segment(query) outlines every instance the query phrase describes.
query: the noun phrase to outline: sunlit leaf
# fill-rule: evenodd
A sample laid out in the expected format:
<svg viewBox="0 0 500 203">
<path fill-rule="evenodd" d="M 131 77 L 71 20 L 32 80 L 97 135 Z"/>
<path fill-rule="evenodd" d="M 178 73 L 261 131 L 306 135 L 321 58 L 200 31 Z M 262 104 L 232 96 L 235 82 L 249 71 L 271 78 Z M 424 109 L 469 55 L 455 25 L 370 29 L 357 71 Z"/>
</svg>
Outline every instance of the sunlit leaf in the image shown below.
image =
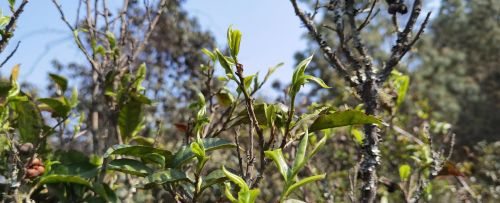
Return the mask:
<svg viewBox="0 0 500 203">
<path fill-rule="evenodd" d="M 224 166 L 223 165 L 222 170 L 223 172 L 227 178 L 240 187 L 240 191 L 248 191 L 249 189 L 249 188 L 245 181 L 240 177 L 235 174 L 232 173 L 226 170 Z"/>
<path fill-rule="evenodd" d="M 308 177 L 301 180 L 295 183 L 289 187 L 287 191 L 285 191 L 284 196 L 284 198 L 288 197 L 291 193 L 302 186 L 306 184 L 311 183 L 315 181 L 321 180 L 325 178 L 326 174 L 321 174 L 323 175 L 317 175 Z"/>
<path fill-rule="evenodd" d="M 270 151 L 266 151 L 264 152 L 266 157 L 272 159 L 277 166 L 279 171 L 282 175 L 286 182 L 288 181 L 289 168 L 285 160 L 281 149 L 275 149 L 277 150 Z"/>
<path fill-rule="evenodd" d="M 219 149 L 228 148 L 232 148 L 236 147 L 236 145 L 230 141 L 224 139 L 216 138 L 206 138 L 202 140 L 205 151 L 207 152 Z M 172 162 L 166 165 L 170 167 L 171 168 L 176 168 L 181 165 L 195 156 L 190 147 L 183 146 L 176 154 L 175 152 L 174 158 L 170 161 Z"/>
<path fill-rule="evenodd" d="M 314 131 L 338 127 L 351 125 L 366 124 L 381 124 L 381 121 L 375 117 L 356 110 L 347 110 L 345 111 L 339 111 L 332 113 L 320 115 L 313 123 L 309 128 L 310 131 Z"/>
<path fill-rule="evenodd" d="M 401 181 L 407 181 L 411 174 L 411 166 L 407 165 L 409 164 L 404 164 L 399 167 L 399 173 Z"/>
<path fill-rule="evenodd" d="M 292 173 L 291 174 L 288 178 L 289 180 L 293 179 L 298 172 L 302 169 L 306 162 L 308 157 L 306 157 L 306 153 L 308 142 L 309 134 L 306 128 L 303 136 L 299 143 L 295 157 L 292 169 Z"/>
</svg>

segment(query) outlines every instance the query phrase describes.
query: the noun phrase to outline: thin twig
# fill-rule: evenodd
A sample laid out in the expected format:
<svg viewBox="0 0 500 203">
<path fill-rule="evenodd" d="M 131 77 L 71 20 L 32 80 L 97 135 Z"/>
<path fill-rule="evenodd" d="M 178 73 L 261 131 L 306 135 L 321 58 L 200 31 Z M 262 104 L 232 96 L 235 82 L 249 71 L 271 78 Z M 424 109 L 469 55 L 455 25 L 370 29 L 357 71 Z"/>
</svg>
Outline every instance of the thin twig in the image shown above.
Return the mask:
<svg viewBox="0 0 500 203">
<path fill-rule="evenodd" d="M 20 41 L 17 42 L 19 43 L 17 43 L 15 48 L 14 49 L 6 58 L 0 65 L 0 68 L 4 66 L 16 52 L 20 44 Z"/>
<path fill-rule="evenodd" d="M 14 31 L 16 27 L 16 23 L 19 17 L 24 10 L 24 8 L 29 1 L 30 0 L 23 0 L 23 1 L 18 8 L 10 18 L 10 20 L 8 24 L 5 27 L 3 31 L 2 39 L 0 41 L 0 54 L 4 50 L 12 36 L 12 34 Z"/>
</svg>

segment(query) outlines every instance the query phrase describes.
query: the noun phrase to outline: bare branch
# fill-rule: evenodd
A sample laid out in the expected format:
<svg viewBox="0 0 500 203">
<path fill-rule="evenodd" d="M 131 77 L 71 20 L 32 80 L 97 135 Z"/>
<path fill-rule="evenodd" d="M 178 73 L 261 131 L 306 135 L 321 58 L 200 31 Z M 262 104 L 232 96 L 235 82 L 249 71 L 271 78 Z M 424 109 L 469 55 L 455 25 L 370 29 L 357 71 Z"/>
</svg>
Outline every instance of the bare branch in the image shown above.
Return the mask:
<svg viewBox="0 0 500 203">
<path fill-rule="evenodd" d="M 62 20 L 72 32 L 74 34 L 74 38 L 78 47 L 82 52 L 85 56 L 87 60 L 91 63 L 92 68 L 100 77 L 101 73 L 97 67 L 98 67 L 97 63 L 90 55 L 83 45 L 82 41 L 81 40 L 75 33 L 79 32 L 69 23 L 69 22 L 65 16 L 65 15 L 60 4 L 56 1 L 58 0 L 52 0 L 53 3 L 56 7 L 60 14 Z"/>
<path fill-rule="evenodd" d="M 369 12 L 362 24 L 357 28 L 357 31 L 361 31 L 366 25 L 368 25 L 372 16 L 373 11 L 377 2 L 378 2 L 378 0 L 374 0 L 372 4 L 371 5 Z M 376 13 L 375 14 L 376 16 Z"/>
<path fill-rule="evenodd" d="M 12 36 L 12 34 L 14 31 L 16 27 L 16 23 L 19 17 L 24 10 L 24 8 L 29 1 L 30 0 L 23 0 L 23 1 L 18 8 L 10 18 L 10 19 L 9 23 L 5 26 L 4 31 L 4 35 L 3 33 L 2 38 L 0 41 L 0 52 L 4 52 L 3 51 L 7 45 Z"/>
<path fill-rule="evenodd" d="M 377 77 L 377 83 L 380 84 L 384 83 L 394 68 L 404 56 L 411 48 L 419 38 L 428 22 L 430 17 L 430 11 L 427 15 L 425 19 L 415 37 L 411 41 L 410 38 L 411 34 L 414 27 L 420 14 L 422 7 L 422 0 L 415 0 L 413 6 L 411 14 L 407 22 L 405 27 L 402 32 L 398 33 L 398 37 L 396 41 L 396 45 L 393 46 L 390 57 L 386 62 L 384 67 Z M 394 14 L 393 19 L 396 18 Z"/>
<path fill-rule="evenodd" d="M 0 65 L 0 68 L 4 66 L 16 52 L 20 44 L 20 41 L 17 42 L 19 43 L 17 43 L 15 48 L 14 49 L 6 58 Z"/>
<path fill-rule="evenodd" d="M 318 44 L 322 50 L 325 58 L 328 63 L 339 72 L 344 79 L 353 87 L 357 87 L 358 83 L 352 80 L 349 74 L 344 65 L 341 61 L 333 51 L 332 49 L 322 37 L 320 33 L 317 30 L 315 26 L 313 21 L 300 9 L 296 1 L 297 0 L 290 0 L 294 8 L 296 14 L 304 24 L 314 39 Z"/>
</svg>

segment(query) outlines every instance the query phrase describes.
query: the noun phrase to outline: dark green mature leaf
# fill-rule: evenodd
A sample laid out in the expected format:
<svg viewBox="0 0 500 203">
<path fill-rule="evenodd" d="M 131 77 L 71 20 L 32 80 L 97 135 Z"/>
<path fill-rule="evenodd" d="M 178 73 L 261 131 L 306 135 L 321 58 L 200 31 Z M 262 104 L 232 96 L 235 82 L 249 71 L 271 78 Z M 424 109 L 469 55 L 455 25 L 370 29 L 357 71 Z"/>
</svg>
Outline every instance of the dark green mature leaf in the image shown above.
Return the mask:
<svg viewBox="0 0 500 203">
<path fill-rule="evenodd" d="M 218 138 L 204 138 L 206 139 L 202 139 L 205 150 L 207 152 L 219 149 L 236 147 L 237 146 L 233 143 L 227 140 Z M 175 168 L 181 165 L 195 156 L 190 147 L 184 146 L 174 155 L 174 158 L 172 159 L 170 164 L 166 164 L 171 168 Z"/>
<path fill-rule="evenodd" d="M 9 5 L 13 10 L 16 0 L 8 0 L 9 1 Z"/>
<path fill-rule="evenodd" d="M 295 183 L 288 188 L 284 195 L 285 198 L 289 196 L 292 192 L 304 185 L 310 183 L 314 182 L 315 181 L 321 180 L 325 178 L 326 174 L 321 174 L 323 175 L 317 175 L 308 177 L 301 180 Z"/>
<path fill-rule="evenodd" d="M 28 142 L 35 143 L 39 140 L 39 137 L 42 131 L 42 128 L 44 125 L 40 112 L 34 103 L 30 101 L 16 101 L 11 103 L 12 107 L 17 115 L 17 128 L 20 134 L 20 139 L 22 143 Z"/>
<path fill-rule="evenodd" d="M 120 130 L 121 136 L 124 138 L 130 138 L 137 134 L 136 133 L 142 129 L 143 115 L 144 114 L 143 107 L 143 103 L 136 97 L 132 96 L 121 108 L 119 114 L 118 123 Z"/>
<path fill-rule="evenodd" d="M 150 153 L 143 155 L 141 158 L 142 161 L 146 163 L 154 163 L 159 164 L 162 168 L 166 165 L 165 164 L 167 158 L 164 155 L 156 153 Z"/>
<path fill-rule="evenodd" d="M 113 170 L 118 171 L 129 174 L 140 176 L 146 176 L 152 172 L 152 169 L 147 166 L 143 163 L 137 160 L 124 158 L 122 159 L 116 159 L 109 162 L 108 165 L 107 169 L 109 170 Z"/>
<path fill-rule="evenodd" d="M 50 73 L 49 72 L 49 77 L 54 81 L 59 88 L 60 88 L 61 92 L 65 92 L 68 86 L 68 82 L 67 78 L 64 77 L 56 74 Z"/>
<path fill-rule="evenodd" d="M 107 158 L 111 155 L 122 155 L 129 156 L 142 157 L 147 154 L 154 153 L 160 154 L 166 157 L 173 155 L 170 151 L 156 148 L 148 146 L 132 145 L 128 145 L 122 144 L 124 145 L 115 145 L 108 149 L 104 155 L 103 154 L 103 158 Z"/>
<path fill-rule="evenodd" d="M 148 176 L 147 177 L 147 185 L 156 184 L 161 184 L 174 182 L 181 181 L 189 181 L 189 179 L 184 172 L 174 169 L 167 169 L 162 171 L 156 172 Z"/>
<path fill-rule="evenodd" d="M 50 98 L 39 98 L 38 101 L 48 106 L 52 112 L 53 117 L 67 117 L 71 110 L 71 107 L 65 103 L 62 99 Z M 43 109 L 43 105 L 41 108 Z"/>
<path fill-rule="evenodd" d="M 107 202 L 113 203 L 118 202 L 118 199 L 115 193 L 110 187 L 108 184 L 101 183 L 103 184 L 93 184 L 93 191 L 94 191 L 102 198 Z"/>
<path fill-rule="evenodd" d="M 345 111 L 338 111 L 333 113 L 320 115 L 313 123 L 309 128 L 310 131 L 314 131 L 338 127 L 351 125 L 366 124 L 381 124 L 381 121 L 375 117 L 356 110 L 347 110 Z"/>
<path fill-rule="evenodd" d="M 206 139 L 202 139 L 205 150 L 206 152 L 211 151 L 219 149 L 229 148 L 233 148 L 237 146 L 233 143 L 231 141 L 219 138 L 204 138 Z"/>
<path fill-rule="evenodd" d="M 84 178 L 92 178 L 96 177 L 100 163 L 96 163 L 90 160 L 89 157 L 81 152 L 74 150 L 69 150 L 65 151 L 59 150 L 53 153 L 53 161 L 50 162 L 57 162 L 51 165 L 51 173 L 77 176 Z M 48 168 L 46 163 L 47 170 Z"/>
<path fill-rule="evenodd" d="M 265 151 L 265 156 L 273 160 L 277 166 L 285 181 L 286 182 L 290 181 L 289 180 L 289 168 L 285 160 L 281 149 L 275 149 L 277 150 L 269 151 Z"/>
<path fill-rule="evenodd" d="M 7 96 L 8 96 L 9 92 L 12 88 L 13 86 L 10 81 L 6 80 L 1 80 L 0 78 L 0 96 L 2 99 L 3 102 Z"/>
<path fill-rule="evenodd" d="M 204 178 L 201 188 L 202 191 L 207 188 L 215 184 L 222 183 L 226 180 L 227 180 L 227 178 L 223 171 L 220 169 L 218 169 L 211 172 Z"/>
<path fill-rule="evenodd" d="M 53 174 L 51 175 L 43 176 L 40 180 L 37 185 L 40 186 L 45 184 L 62 183 L 71 183 L 83 185 L 89 187 L 91 187 L 91 183 L 87 180 L 79 176 L 67 175 L 63 175 Z"/>
</svg>

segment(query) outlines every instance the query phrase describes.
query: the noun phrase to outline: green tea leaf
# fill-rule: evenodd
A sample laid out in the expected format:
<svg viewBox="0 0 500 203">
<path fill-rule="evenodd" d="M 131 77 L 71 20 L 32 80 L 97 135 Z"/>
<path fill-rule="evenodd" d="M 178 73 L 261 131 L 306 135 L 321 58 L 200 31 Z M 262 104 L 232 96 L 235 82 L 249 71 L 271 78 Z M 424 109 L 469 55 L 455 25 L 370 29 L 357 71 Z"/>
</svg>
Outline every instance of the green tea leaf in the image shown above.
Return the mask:
<svg viewBox="0 0 500 203">
<path fill-rule="evenodd" d="M 131 96 L 129 100 L 122 105 L 119 112 L 118 123 L 120 129 L 120 133 L 122 137 L 126 140 L 134 136 L 142 129 L 144 116 L 143 103 L 136 96 Z"/>
<path fill-rule="evenodd" d="M 235 174 L 232 173 L 226 170 L 224 166 L 223 165 L 222 170 L 226 177 L 232 181 L 234 183 L 240 187 L 240 191 L 248 191 L 249 189 L 249 188 L 245 181 L 240 177 Z"/>
<path fill-rule="evenodd" d="M 30 101 L 17 101 L 9 103 L 14 110 L 17 116 L 17 129 L 19 130 L 20 138 L 21 142 L 24 143 L 29 142 L 33 143 L 37 143 L 42 132 L 42 128 L 44 125 L 40 111 L 38 109 L 34 103 Z"/>
<path fill-rule="evenodd" d="M 241 39 L 242 34 L 240 30 L 234 30 L 230 27 L 229 27 L 227 32 L 228 38 L 228 42 L 232 57 L 236 58 L 239 52 Z"/>
<path fill-rule="evenodd" d="M 291 174 L 288 178 L 290 180 L 294 179 L 294 178 L 298 172 L 302 169 L 306 162 L 306 153 L 308 142 L 309 134 L 306 127 L 305 132 L 298 146 L 294 162 L 292 169 L 292 173 Z"/>
<path fill-rule="evenodd" d="M 230 106 L 234 101 L 234 97 L 233 96 L 229 91 L 221 90 L 223 91 L 219 91 L 216 95 L 215 94 L 217 101 L 221 106 L 226 107 Z"/>
<path fill-rule="evenodd" d="M 166 183 L 176 182 L 181 181 L 189 181 L 189 179 L 184 172 L 174 169 L 167 169 L 162 171 L 156 172 L 146 177 L 148 182 L 147 185 L 156 184 L 160 185 Z"/>
<path fill-rule="evenodd" d="M 241 203 L 254 203 L 257 197 L 260 193 L 260 190 L 258 189 L 251 189 L 253 190 L 246 191 L 242 191 L 238 192 L 238 202 Z"/>
<path fill-rule="evenodd" d="M 230 148 L 236 147 L 237 146 L 233 143 L 227 140 L 218 138 L 206 138 L 202 140 L 205 151 L 207 152 L 219 149 Z M 190 147 L 184 146 L 174 155 L 174 156 L 170 163 L 166 165 L 171 168 L 176 168 L 183 164 L 187 161 L 191 159 L 195 156 Z"/>
<path fill-rule="evenodd" d="M 205 153 L 205 149 L 204 151 L 203 146 L 199 146 L 201 145 L 196 142 L 192 142 L 194 143 L 191 143 L 191 150 L 194 154 L 196 156 L 200 158 L 204 158 L 206 156 Z"/>
<path fill-rule="evenodd" d="M 107 158 L 112 155 L 120 155 L 129 156 L 142 157 L 147 154 L 154 153 L 160 154 L 166 157 L 172 156 L 172 153 L 169 151 L 152 147 L 148 146 L 132 145 L 127 145 L 123 144 L 121 145 L 115 145 L 109 148 L 103 156 L 103 158 Z"/>
<path fill-rule="evenodd" d="M 110 45 L 110 48 L 113 49 L 116 47 L 116 39 L 114 33 L 108 31 L 107 33 L 106 31 L 106 37 Z"/>
<path fill-rule="evenodd" d="M 404 164 L 399 167 L 399 173 L 401 181 L 407 181 L 411 174 L 411 166 L 407 165 L 409 164 Z"/>
<path fill-rule="evenodd" d="M 68 82 L 67 78 L 63 77 L 63 76 L 52 73 L 49 73 L 49 77 L 53 80 L 61 91 L 62 92 L 64 93 L 67 89 L 68 86 Z"/>
<path fill-rule="evenodd" d="M 326 84 L 322 79 L 309 75 L 305 75 L 307 76 L 304 76 L 306 80 L 307 82 L 307 80 L 311 80 L 313 81 L 323 88 L 332 88 L 327 85 Z"/>
<path fill-rule="evenodd" d="M 65 104 L 65 102 L 60 99 L 50 98 L 40 98 L 42 99 L 38 99 L 38 101 L 46 105 L 51 109 L 53 118 L 54 117 L 65 117 L 69 114 L 71 110 L 71 106 Z"/>
<path fill-rule="evenodd" d="M 226 197 L 233 203 L 238 203 L 238 201 L 231 193 L 231 188 L 230 183 L 225 183 L 225 190 L 224 192 Z"/>
<path fill-rule="evenodd" d="M 201 191 L 215 184 L 222 183 L 226 180 L 227 180 L 227 178 L 223 171 L 224 170 L 218 169 L 209 173 L 204 179 L 201 187 Z"/>
<path fill-rule="evenodd" d="M 217 57 L 219 61 L 219 62 L 224 69 L 226 74 L 233 74 L 234 71 L 231 69 L 230 62 L 228 62 L 228 59 L 218 50 L 216 50 Z"/>
<path fill-rule="evenodd" d="M 124 159 L 116 159 L 109 162 L 108 165 L 107 169 L 109 170 L 113 170 L 118 171 L 129 174 L 140 176 L 146 176 L 152 172 L 153 170 L 140 161 L 132 159 L 122 158 Z"/>
<path fill-rule="evenodd" d="M 275 149 L 277 150 L 269 151 L 265 151 L 265 156 L 273 160 L 277 166 L 285 181 L 286 182 L 290 181 L 289 180 L 288 178 L 289 170 L 288 166 L 285 160 L 281 149 Z"/>
<path fill-rule="evenodd" d="M 217 56 L 213 53 L 207 49 L 206 48 L 202 48 L 202 49 L 201 51 L 206 55 L 213 61 L 217 60 Z"/>
<path fill-rule="evenodd" d="M 309 159 L 315 155 L 325 144 L 329 136 L 327 135 L 326 135 L 317 143 L 316 144 L 312 151 L 309 153 L 308 158 Z"/>
<path fill-rule="evenodd" d="M 301 180 L 297 182 L 290 186 L 284 194 L 283 196 L 284 198 L 288 197 L 291 193 L 302 186 L 306 184 L 311 183 L 315 181 L 321 180 L 325 178 L 326 174 L 321 174 L 323 175 L 317 175 L 308 177 Z"/>
<path fill-rule="evenodd" d="M 354 110 L 347 110 L 345 111 L 339 111 L 332 113 L 320 115 L 313 123 L 309 128 L 310 131 L 314 131 L 326 129 L 351 125 L 366 124 L 381 124 L 380 119 L 370 115 L 368 115 L 360 111 Z"/>
<path fill-rule="evenodd" d="M 395 83 L 396 90 L 398 95 L 397 97 L 396 106 L 399 107 L 402 103 L 403 102 L 407 92 L 409 85 L 410 80 L 409 76 L 405 75 L 404 75 L 396 78 Z"/>
<path fill-rule="evenodd" d="M 37 186 L 41 186 L 46 184 L 61 183 L 70 183 L 82 185 L 89 187 L 91 187 L 91 183 L 87 180 L 79 176 L 68 175 L 64 175 L 52 174 L 51 175 L 43 176 L 37 184 Z"/>
</svg>

